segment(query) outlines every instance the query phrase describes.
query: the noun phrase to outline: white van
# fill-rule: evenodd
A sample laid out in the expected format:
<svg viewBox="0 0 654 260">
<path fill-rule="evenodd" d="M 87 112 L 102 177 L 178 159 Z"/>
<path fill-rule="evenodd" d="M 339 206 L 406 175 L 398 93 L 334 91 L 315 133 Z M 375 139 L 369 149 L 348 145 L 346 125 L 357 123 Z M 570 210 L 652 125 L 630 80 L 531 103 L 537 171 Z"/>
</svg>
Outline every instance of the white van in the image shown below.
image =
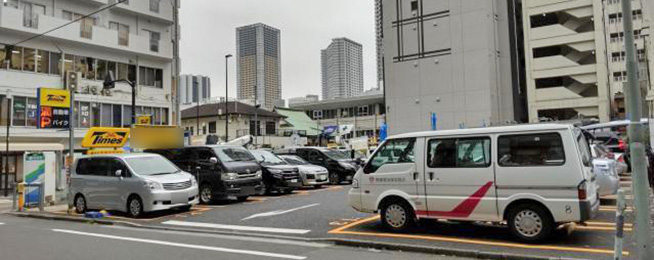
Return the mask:
<svg viewBox="0 0 654 260">
<path fill-rule="evenodd" d="M 506 222 L 512 235 L 523 242 L 535 242 L 544 240 L 559 223 L 583 222 L 594 217 L 599 209 L 598 187 L 593 174 L 589 147 L 581 130 L 570 125 L 558 124 L 538 124 L 456 130 L 447 130 L 404 134 L 390 137 L 377 149 L 366 165 L 355 175 L 352 188 L 349 192 L 349 204 L 358 211 L 372 213 L 380 212 L 383 224 L 389 229 L 400 230 L 411 226 L 421 218 L 472 221 Z"/>
</svg>

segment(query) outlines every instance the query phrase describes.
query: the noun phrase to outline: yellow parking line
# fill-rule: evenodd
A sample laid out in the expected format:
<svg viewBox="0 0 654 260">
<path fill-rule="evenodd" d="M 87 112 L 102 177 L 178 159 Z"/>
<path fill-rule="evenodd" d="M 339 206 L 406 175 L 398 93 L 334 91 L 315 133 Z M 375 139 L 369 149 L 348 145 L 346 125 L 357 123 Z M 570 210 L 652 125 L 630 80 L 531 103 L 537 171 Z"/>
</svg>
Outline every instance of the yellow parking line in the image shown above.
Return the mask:
<svg viewBox="0 0 654 260">
<path fill-rule="evenodd" d="M 616 223 L 610 222 L 601 222 L 589 221 L 584 223 L 589 225 L 606 226 L 611 226 L 615 227 L 616 225 Z M 624 223 L 624 226 L 627 227 L 631 227 L 634 225 L 630 223 Z"/>
<path fill-rule="evenodd" d="M 559 246 L 537 245 L 520 244 L 516 243 L 500 242 L 489 241 L 474 239 L 476 240 L 436 236 L 414 235 L 409 235 L 386 233 L 360 232 L 349 231 L 339 231 L 334 234 L 345 234 L 367 236 L 394 238 L 420 239 L 434 241 L 451 242 L 482 245 L 499 246 L 528 249 L 563 251 L 567 251 L 588 253 L 592 253 L 612 255 L 614 254 L 614 250 L 588 248 Z M 626 251 L 622 251 L 624 256 L 628 256 L 630 252 Z"/>
<path fill-rule="evenodd" d="M 356 221 L 330 231 L 327 233 L 334 234 L 354 235 L 379 237 L 396 238 L 419 239 L 434 241 L 453 242 L 460 243 L 508 247 L 530 249 L 564 251 L 581 252 L 614 255 L 614 250 L 574 247 L 540 245 L 518 244 L 520 243 L 501 242 L 473 239 L 465 239 L 431 235 L 411 235 L 376 232 L 369 232 L 347 231 L 346 230 L 361 224 L 379 220 L 381 216 L 377 215 L 372 217 L 367 218 Z M 622 251 L 624 256 L 628 256 L 630 252 L 626 251 Z"/>
<path fill-rule="evenodd" d="M 575 230 L 584 230 L 603 231 L 616 231 L 616 228 L 614 227 L 608 227 L 590 226 L 577 226 L 576 225 Z M 633 231 L 633 229 L 629 227 L 625 227 L 624 230 L 625 232 L 629 232 Z"/>
</svg>

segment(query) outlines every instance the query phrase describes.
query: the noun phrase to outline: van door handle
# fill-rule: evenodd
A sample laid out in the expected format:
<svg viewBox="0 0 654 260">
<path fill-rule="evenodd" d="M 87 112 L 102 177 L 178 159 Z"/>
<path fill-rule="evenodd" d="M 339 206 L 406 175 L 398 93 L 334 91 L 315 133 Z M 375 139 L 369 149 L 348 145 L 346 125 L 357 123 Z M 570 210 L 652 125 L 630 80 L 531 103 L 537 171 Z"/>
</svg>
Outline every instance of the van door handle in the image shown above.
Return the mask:
<svg viewBox="0 0 654 260">
<path fill-rule="evenodd" d="M 415 172 L 414 171 L 413 176 L 414 181 L 418 182 L 419 181 L 418 176 L 419 178 L 419 172 Z"/>
<path fill-rule="evenodd" d="M 428 173 L 429 175 L 429 180 L 432 181 L 434 180 L 434 172 L 430 172 Z"/>
</svg>

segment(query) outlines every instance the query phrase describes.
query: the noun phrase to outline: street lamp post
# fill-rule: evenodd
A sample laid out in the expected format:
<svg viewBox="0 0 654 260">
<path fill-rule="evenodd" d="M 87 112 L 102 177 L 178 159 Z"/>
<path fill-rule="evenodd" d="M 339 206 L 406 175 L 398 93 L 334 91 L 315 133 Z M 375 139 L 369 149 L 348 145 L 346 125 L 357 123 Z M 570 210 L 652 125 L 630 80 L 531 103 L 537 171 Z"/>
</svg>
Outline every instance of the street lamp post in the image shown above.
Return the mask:
<svg viewBox="0 0 654 260">
<path fill-rule="evenodd" d="M 229 128 L 229 116 L 228 95 L 228 59 L 233 56 L 230 54 L 226 54 L 228 55 L 225 55 L 225 102 L 225 142 L 226 142 L 230 141 L 228 140 L 229 132 L 228 134 Z"/>
<path fill-rule="evenodd" d="M 131 116 L 132 118 L 131 123 L 132 127 L 136 122 L 136 113 L 135 115 L 136 110 L 135 106 L 136 102 L 136 82 L 128 80 L 129 79 L 115 79 L 114 75 L 112 71 L 110 71 L 105 77 L 105 79 L 103 83 L 103 89 L 111 89 L 115 88 L 115 84 L 116 82 L 120 82 L 128 84 L 131 88 L 132 89 L 131 98 Z"/>
</svg>

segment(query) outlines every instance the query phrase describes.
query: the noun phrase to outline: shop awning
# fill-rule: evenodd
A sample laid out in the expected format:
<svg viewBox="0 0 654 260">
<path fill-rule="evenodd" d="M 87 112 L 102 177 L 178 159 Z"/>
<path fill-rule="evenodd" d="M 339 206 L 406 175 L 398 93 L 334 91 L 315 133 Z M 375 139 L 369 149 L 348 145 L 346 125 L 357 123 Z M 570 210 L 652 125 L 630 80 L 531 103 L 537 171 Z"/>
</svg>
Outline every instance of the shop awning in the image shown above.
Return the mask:
<svg viewBox="0 0 654 260">
<path fill-rule="evenodd" d="M 60 143 L 23 143 L 9 142 L 9 151 L 13 152 L 20 151 L 63 151 L 66 147 Z M 0 142 L 0 152 L 6 152 L 6 142 Z"/>
</svg>

